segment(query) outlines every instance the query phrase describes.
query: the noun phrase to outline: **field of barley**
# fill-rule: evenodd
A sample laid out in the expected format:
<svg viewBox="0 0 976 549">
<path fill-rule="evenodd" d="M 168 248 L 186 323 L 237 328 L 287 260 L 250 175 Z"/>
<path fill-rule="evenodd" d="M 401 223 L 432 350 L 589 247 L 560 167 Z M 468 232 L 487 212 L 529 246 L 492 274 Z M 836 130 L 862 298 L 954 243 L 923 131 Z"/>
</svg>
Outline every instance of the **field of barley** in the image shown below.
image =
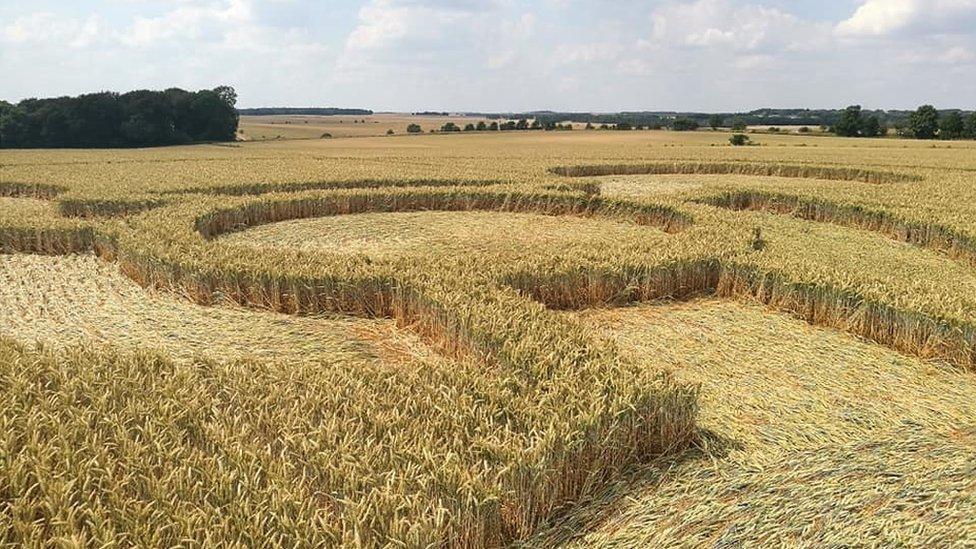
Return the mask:
<svg viewBox="0 0 976 549">
<path fill-rule="evenodd" d="M 731 147 L 724 132 L 537 132 L 258 141 L 138 150 L 0 151 L 0 545 L 464 547 L 965 546 L 976 536 L 976 143 L 762 135 L 752 147 Z"/>
</svg>

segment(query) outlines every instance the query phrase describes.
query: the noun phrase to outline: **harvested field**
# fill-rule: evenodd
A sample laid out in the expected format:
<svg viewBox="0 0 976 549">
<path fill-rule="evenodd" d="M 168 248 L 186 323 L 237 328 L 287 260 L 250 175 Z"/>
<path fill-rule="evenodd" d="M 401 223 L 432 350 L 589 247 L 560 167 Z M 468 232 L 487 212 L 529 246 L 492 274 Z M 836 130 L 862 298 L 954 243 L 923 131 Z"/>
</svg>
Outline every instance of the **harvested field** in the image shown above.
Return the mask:
<svg viewBox="0 0 976 549">
<path fill-rule="evenodd" d="M 535 540 L 542 547 L 575 540 L 575 545 L 626 547 L 670 545 L 745 545 L 770 543 L 807 546 L 844 545 L 856 540 L 871 540 L 881 545 L 954 546 L 971 539 L 976 532 L 971 516 L 976 507 L 976 484 L 973 467 L 976 462 L 976 381 L 970 374 L 907 358 L 832 330 L 812 327 L 757 305 L 707 300 L 673 304 L 667 303 L 578 313 L 584 324 L 616 339 L 624 351 L 656 357 L 669 364 L 678 379 L 702 385 L 700 423 L 703 433 L 691 455 L 637 474 L 630 485 L 618 485 L 577 515 Z"/>
</svg>

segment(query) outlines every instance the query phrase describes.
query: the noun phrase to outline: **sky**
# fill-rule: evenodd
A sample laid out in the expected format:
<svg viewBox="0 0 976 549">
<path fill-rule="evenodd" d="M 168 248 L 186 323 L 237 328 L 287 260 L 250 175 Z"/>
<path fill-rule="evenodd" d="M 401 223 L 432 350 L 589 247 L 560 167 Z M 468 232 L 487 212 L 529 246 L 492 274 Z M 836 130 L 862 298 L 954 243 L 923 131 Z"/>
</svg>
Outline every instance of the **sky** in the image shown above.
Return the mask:
<svg viewBox="0 0 976 549">
<path fill-rule="evenodd" d="M 757 108 L 836 108 L 859 103 L 868 108 L 903 109 L 930 102 L 940 108 L 976 108 L 976 0 L 322 0 L 0 0 L 0 98 L 9 101 L 108 90 L 184 88 L 193 90 L 225 84 L 237 88 L 240 106 L 337 106 L 389 111 L 433 110 L 499 112 L 546 109 L 597 112 L 632 110 L 739 111 Z"/>
</svg>

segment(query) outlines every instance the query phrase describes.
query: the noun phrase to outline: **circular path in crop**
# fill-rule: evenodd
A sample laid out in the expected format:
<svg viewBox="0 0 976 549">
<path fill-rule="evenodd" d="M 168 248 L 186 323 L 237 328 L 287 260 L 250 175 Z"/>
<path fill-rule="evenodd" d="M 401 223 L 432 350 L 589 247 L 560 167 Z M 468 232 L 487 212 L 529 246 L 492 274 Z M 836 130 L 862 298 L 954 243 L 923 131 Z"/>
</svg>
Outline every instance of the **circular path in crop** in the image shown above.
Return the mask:
<svg viewBox="0 0 976 549">
<path fill-rule="evenodd" d="M 224 243 L 260 247 L 284 247 L 309 251 L 325 251 L 366 255 L 379 260 L 430 254 L 471 254 L 534 249 L 550 251 L 571 246 L 581 241 L 610 241 L 634 237 L 636 231 L 647 230 L 631 223 L 581 217 L 485 211 L 424 211 L 418 212 L 368 213 L 285 221 L 259 226 L 221 237 Z"/>
</svg>

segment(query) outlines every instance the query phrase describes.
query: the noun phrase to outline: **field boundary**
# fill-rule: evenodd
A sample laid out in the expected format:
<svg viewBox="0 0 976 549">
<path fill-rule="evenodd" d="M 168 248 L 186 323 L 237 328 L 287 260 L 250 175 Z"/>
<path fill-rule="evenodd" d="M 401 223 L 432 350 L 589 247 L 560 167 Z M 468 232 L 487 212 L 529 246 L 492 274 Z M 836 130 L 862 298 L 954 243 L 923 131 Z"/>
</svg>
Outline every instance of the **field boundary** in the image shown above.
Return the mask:
<svg viewBox="0 0 976 549">
<path fill-rule="evenodd" d="M 592 177 L 616 175 L 678 175 L 682 174 L 723 175 L 748 175 L 845 181 L 855 181 L 874 184 L 918 182 L 923 180 L 922 176 L 886 171 L 791 164 L 773 164 L 714 162 L 657 162 L 640 164 L 604 164 L 561 166 L 549 168 L 549 173 L 566 177 Z"/>
</svg>

